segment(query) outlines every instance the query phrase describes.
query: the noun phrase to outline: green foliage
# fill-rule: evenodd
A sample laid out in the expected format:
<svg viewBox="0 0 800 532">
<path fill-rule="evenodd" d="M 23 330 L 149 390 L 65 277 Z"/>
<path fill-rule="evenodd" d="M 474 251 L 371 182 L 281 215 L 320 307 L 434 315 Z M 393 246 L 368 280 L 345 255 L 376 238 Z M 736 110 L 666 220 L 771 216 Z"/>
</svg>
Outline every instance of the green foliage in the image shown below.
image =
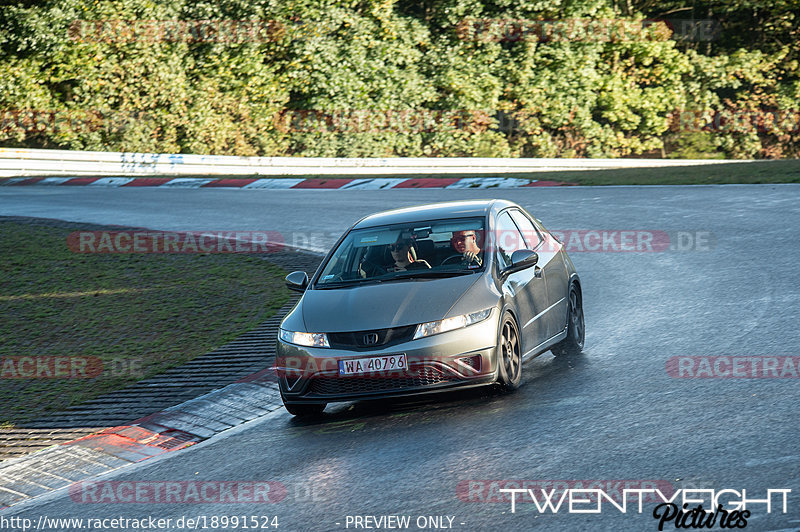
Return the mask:
<svg viewBox="0 0 800 532">
<path fill-rule="evenodd" d="M 283 156 L 288 155 L 347 157 L 425 156 L 625 157 L 647 155 L 775 158 L 800 156 L 800 124 L 763 119 L 776 110 L 796 110 L 800 95 L 800 50 L 796 0 L 665 0 L 434 0 L 422 3 L 405 0 L 284 0 L 165 1 L 135 0 L 46 0 L 41 2 L 19 1 L 0 9 L 0 141 L 3 145 L 73 149 Z M 712 39 L 679 38 L 665 25 L 651 19 L 715 19 L 720 25 Z M 686 113 L 707 118 L 724 114 L 755 117 L 749 127 L 740 119 L 736 127 L 681 122 Z"/>
</svg>

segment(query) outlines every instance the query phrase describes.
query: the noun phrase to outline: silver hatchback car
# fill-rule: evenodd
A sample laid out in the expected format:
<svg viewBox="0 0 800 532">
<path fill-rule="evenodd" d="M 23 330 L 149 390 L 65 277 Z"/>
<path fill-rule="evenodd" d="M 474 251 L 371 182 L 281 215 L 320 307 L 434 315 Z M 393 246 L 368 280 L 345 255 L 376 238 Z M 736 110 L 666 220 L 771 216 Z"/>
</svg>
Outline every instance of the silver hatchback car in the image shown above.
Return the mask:
<svg viewBox="0 0 800 532">
<path fill-rule="evenodd" d="M 286 286 L 304 294 L 280 325 L 275 365 L 284 406 L 293 416 L 319 415 L 329 402 L 358 400 L 420 394 L 496 383 L 508 391 L 519 387 L 523 362 L 550 349 L 557 356 L 580 353 L 584 343 L 584 320 L 580 279 L 562 244 L 521 207 L 504 199 L 433 204 L 378 213 L 362 218 L 343 234 L 310 279 L 305 272 L 293 272 L 286 277 Z"/>
</svg>

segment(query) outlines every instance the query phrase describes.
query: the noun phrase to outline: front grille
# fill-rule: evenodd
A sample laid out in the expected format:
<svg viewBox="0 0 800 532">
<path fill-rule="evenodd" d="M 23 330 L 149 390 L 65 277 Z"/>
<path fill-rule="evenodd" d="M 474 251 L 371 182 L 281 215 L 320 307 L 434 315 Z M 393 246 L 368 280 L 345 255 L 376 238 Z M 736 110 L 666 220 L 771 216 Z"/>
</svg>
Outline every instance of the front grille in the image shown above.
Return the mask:
<svg viewBox="0 0 800 532">
<path fill-rule="evenodd" d="M 416 325 L 408 326 L 373 330 L 346 332 L 336 332 L 327 334 L 329 343 L 332 348 L 347 349 L 371 349 L 393 345 L 405 342 L 411 340 L 416 329 Z M 365 337 L 373 334 L 374 343 L 368 343 Z"/>
<path fill-rule="evenodd" d="M 412 376 L 402 377 L 321 377 L 313 378 L 309 390 L 309 394 L 318 395 L 342 395 L 400 390 L 410 388 L 429 386 L 448 382 L 452 380 L 439 369 L 434 367 L 424 367 Z"/>
</svg>

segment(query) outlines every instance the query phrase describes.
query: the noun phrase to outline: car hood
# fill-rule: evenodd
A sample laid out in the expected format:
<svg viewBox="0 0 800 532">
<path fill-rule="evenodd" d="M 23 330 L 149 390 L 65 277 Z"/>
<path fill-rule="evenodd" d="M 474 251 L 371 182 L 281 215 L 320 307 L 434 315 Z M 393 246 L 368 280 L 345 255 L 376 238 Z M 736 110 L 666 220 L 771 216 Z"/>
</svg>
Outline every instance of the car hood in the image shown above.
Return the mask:
<svg viewBox="0 0 800 532">
<path fill-rule="evenodd" d="M 416 324 L 442 319 L 464 293 L 481 278 L 480 273 L 441 279 L 425 279 L 397 281 L 343 288 L 306 290 L 301 301 L 303 319 L 308 332 L 341 332 L 379 329 Z"/>
</svg>

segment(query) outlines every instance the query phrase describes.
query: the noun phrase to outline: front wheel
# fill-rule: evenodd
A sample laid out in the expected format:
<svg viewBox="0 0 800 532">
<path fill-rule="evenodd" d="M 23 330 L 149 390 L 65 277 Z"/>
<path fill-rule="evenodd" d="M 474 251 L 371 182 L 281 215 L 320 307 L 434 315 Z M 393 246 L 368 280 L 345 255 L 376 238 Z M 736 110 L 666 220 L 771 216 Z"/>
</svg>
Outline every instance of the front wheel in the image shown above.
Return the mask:
<svg viewBox="0 0 800 532">
<path fill-rule="evenodd" d="M 504 391 L 513 391 L 519 387 L 521 380 L 521 371 L 522 367 L 521 354 L 521 348 L 518 330 L 516 322 L 510 313 L 506 313 L 502 319 L 498 343 L 497 363 L 498 365 L 498 383 Z"/>
<path fill-rule="evenodd" d="M 570 356 L 580 354 L 584 346 L 585 336 L 585 331 L 584 314 L 582 304 L 582 296 L 577 286 L 573 284 L 570 289 L 569 298 L 569 308 L 567 320 L 567 334 L 566 338 L 551 348 L 552 353 L 556 356 Z"/>
</svg>

